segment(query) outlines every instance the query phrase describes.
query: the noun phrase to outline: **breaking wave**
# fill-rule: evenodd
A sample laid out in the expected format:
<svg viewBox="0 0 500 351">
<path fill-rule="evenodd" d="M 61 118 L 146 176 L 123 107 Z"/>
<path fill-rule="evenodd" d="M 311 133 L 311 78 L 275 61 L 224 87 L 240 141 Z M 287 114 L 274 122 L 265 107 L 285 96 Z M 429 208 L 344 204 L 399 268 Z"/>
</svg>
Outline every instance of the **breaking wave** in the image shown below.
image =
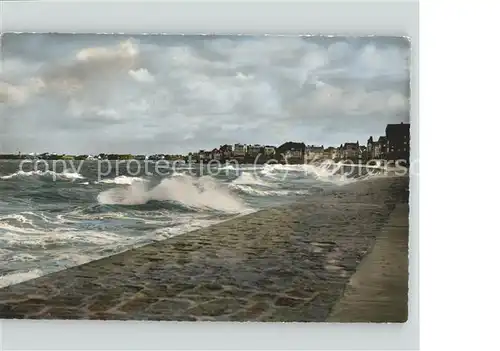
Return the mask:
<svg viewBox="0 0 500 351">
<path fill-rule="evenodd" d="M 264 165 L 260 172 L 263 176 L 273 181 L 285 181 L 291 178 L 311 178 L 325 183 L 329 183 L 341 186 L 368 179 L 375 177 L 384 176 L 383 169 L 379 166 L 368 166 L 346 165 L 335 163 L 332 161 L 326 161 L 316 164 L 282 165 L 283 164 Z"/>
<path fill-rule="evenodd" d="M 123 175 L 115 178 L 109 179 L 104 179 L 98 182 L 99 183 L 109 184 L 126 185 L 130 185 L 136 182 L 144 182 L 148 181 L 144 179 L 139 177 L 131 177 Z"/>
<path fill-rule="evenodd" d="M 43 271 L 40 269 L 34 269 L 24 272 L 17 272 L 9 274 L 1 275 L 0 276 L 0 288 L 2 288 L 6 287 L 10 285 L 17 284 L 27 280 L 33 279 L 43 275 Z"/>
<path fill-rule="evenodd" d="M 263 190 L 249 186 L 245 185 L 241 185 L 235 184 L 237 185 L 231 185 L 229 186 L 243 193 L 254 196 L 279 196 L 300 195 L 304 195 L 309 192 L 305 190 Z"/>
<path fill-rule="evenodd" d="M 180 175 L 175 177 L 163 179 L 161 183 L 148 190 L 147 184 L 136 182 L 125 188 L 115 188 L 101 192 L 98 196 L 98 202 L 102 204 L 119 205 L 136 205 L 145 204 L 150 201 L 154 200 L 159 201 L 172 201 L 188 208 L 201 210 L 206 209 L 219 211 L 229 213 L 241 213 L 250 210 L 243 201 L 233 194 L 226 188 L 214 179 L 208 176 L 196 178 L 186 175 Z"/>
<path fill-rule="evenodd" d="M 84 176 L 78 173 L 74 172 L 64 171 L 66 172 L 59 173 L 52 171 L 43 171 L 39 170 L 31 171 L 24 171 L 20 170 L 12 174 L 0 177 L 0 179 L 5 180 L 20 178 L 27 177 L 35 177 L 50 178 L 55 181 L 56 180 L 69 180 L 84 179 Z"/>
<path fill-rule="evenodd" d="M 229 188 L 233 189 L 237 191 L 248 195 L 261 197 L 266 196 L 283 196 L 305 194 L 307 193 L 307 190 L 297 190 L 277 189 L 280 185 L 277 183 L 267 182 L 257 175 L 253 173 L 246 172 L 242 172 L 239 177 L 235 179 L 229 184 Z"/>
<path fill-rule="evenodd" d="M 254 174 L 246 172 L 242 172 L 239 177 L 232 181 L 232 184 L 237 185 L 254 185 L 258 186 L 271 187 L 272 185 L 264 181 L 258 177 Z"/>
</svg>

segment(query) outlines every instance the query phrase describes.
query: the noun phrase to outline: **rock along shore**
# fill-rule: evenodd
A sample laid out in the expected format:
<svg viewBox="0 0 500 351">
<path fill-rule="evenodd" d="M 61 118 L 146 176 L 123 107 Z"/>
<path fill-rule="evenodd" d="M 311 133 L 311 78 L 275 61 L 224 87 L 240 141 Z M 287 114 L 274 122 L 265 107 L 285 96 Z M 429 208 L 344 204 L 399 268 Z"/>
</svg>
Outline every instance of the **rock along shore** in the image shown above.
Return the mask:
<svg viewBox="0 0 500 351">
<path fill-rule="evenodd" d="M 69 319 L 245 321 L 331 321 L 332 308 L 338 305 L 351 278 L 364 256 L 371 250 L 395 207 L 408 202 L 408 177 L 394 177 L 368 180 L 346 186 L 333 193 L 306 198 L 293 205 L 268 209 L 195 231 L 25 282 L 0 289 L 0 318 Z M 399 298 L 407 301 L 407 291 L 398 291 Z M 409 235 L 406 227 L 406 244 Z"/>
</svg>

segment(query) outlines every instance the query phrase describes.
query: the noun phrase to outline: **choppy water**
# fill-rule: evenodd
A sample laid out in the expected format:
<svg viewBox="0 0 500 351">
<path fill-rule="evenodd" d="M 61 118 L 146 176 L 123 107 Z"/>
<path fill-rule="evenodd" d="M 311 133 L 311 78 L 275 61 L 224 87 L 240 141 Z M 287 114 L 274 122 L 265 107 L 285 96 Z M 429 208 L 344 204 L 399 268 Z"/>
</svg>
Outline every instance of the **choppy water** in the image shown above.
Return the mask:
<svg viewBox="0 0 500 351">
<path fill-rule="evenodd" d="M 96 161 L 49 164 L 49 168 L 43 165 L 16 161 L 0 161 L 0 287 L 15 283 L 115 253 L 156 240 L 167 238 L 243 214 L 249 213 L 266 207 L 297 201 L 300 197 L 325 191 L 333 191 L 346 184 L 359 181 L 378 175 L 357 170 L 348 174 L 341 174 L 333 165 L 284 165 L 199 167 L 195 165 L 170 166 L 147 162 L 135 163 L 127 168 L 125 164 L 110 168 Z"/>
</svg>

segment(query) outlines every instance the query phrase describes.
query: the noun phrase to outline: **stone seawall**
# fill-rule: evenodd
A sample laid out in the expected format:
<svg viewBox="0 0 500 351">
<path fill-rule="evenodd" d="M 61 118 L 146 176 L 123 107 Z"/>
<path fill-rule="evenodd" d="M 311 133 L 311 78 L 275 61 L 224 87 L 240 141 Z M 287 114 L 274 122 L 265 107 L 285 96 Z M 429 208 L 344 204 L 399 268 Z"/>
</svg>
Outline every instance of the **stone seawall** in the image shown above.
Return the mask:
<svg viewBox="0 0 500 351">
<path fill-rule="evenodd" d="M 265 210 L 192 232 L 25 282 L 0 289 L 0 318 L 75 319 L 254 321 L 327 321 L 332 308 L 343 295 L 346 285 L 364 256 L 371 248 L 396 205 L 408 202 L 408 177 L 394 177 L 369 180 L 347 186 L 334 193 L 306 198 L 297 204 Z"/>
</svg>

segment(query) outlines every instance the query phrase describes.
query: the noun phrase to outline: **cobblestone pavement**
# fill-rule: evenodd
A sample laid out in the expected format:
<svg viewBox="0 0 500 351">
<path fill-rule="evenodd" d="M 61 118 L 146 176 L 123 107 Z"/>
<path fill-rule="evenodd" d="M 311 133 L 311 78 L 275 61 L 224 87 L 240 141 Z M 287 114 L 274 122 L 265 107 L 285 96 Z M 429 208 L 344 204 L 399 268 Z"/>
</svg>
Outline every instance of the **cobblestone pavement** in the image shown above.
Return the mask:
<svg viewBox="0 0 500 351">
<path fill-rule="evenodd" d="M 304 199 L 297 204 L 265 210 L 172 238 L 15 285 L 0 289 L 0 318 L 67 319 L 90 319 L 207 321 L 326 321 L 332 308 L 342 295 L 345 287 L 363 257 L 371 247 L 396 204 L 408 201 L 408 177 L 396 177 L 368 180 L 343 187 L 338 191 Z"/>
</svg>

